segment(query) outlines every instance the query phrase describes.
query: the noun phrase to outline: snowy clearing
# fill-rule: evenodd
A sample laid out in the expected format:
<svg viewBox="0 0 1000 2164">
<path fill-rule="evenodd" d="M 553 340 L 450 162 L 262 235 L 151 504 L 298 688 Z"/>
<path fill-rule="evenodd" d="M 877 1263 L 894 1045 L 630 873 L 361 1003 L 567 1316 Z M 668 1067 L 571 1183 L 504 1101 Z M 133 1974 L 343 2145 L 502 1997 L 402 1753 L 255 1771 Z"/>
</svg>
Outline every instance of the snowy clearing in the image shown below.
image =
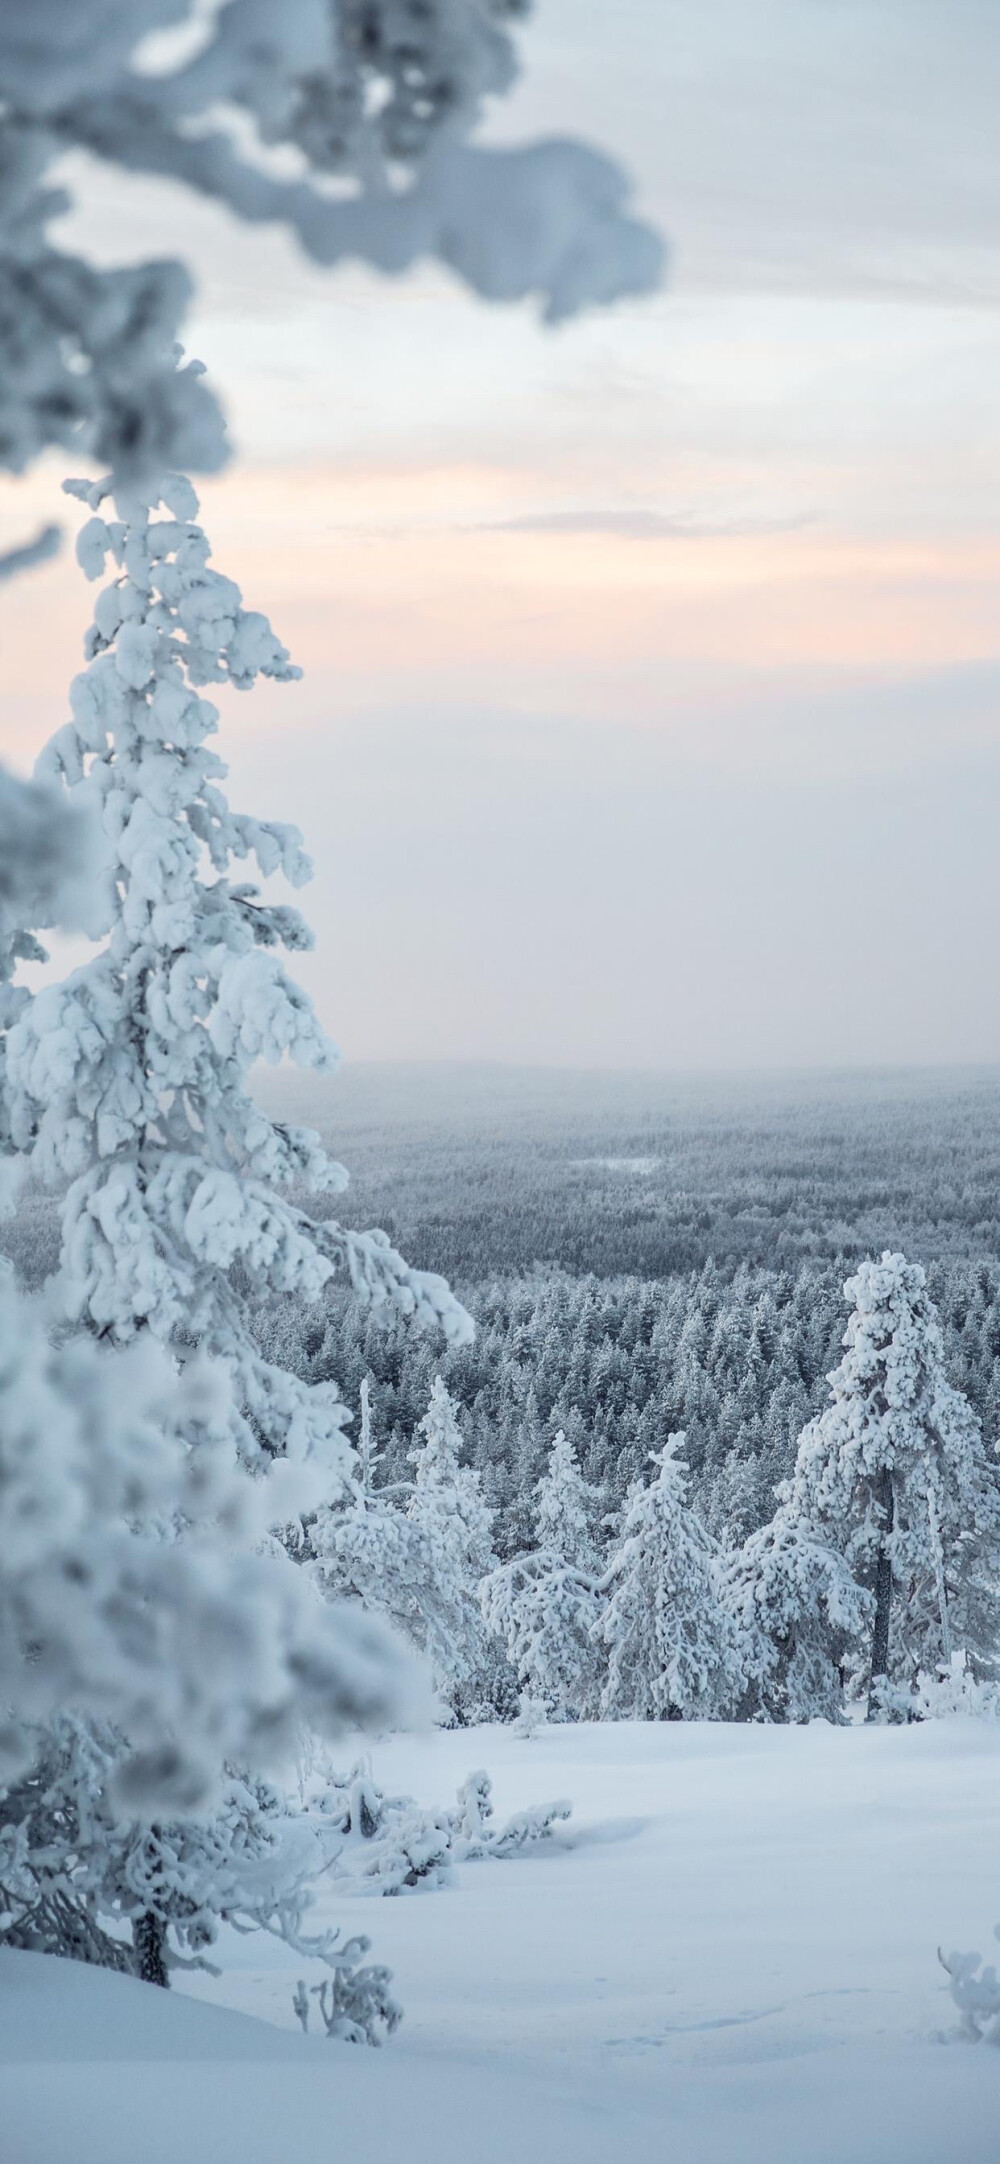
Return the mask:
<svg viewBox="0 0 1000 2164">
<path fill-rule="evenodd" d="M 995 1837 L 1000 1728 L 945 1720 L 909 1728 L 852 1729 L 623 1723 L 549 1729 L 526 1741 L 499 1727 L 387 1740 L 373 1753 L 377 1779 L 430 1805 L 449 1801 L 461 1778 L 481 1764 L 493 1774 L 498 1815 L 561 1793 L 574 1798 L 574 1818 L 550 1846 L 502 1863 L 465 1864 L 450 1887 L 391 1899 L 330 1897 L 329 1915 L 372 1935 L 375 1958 L 391 1961 L 407 2016 L 401 2035 L 378 2054 L 298 2034 L 290 1998 L 303 1964 L 278 1944 L 227 1937 L 223 1978 L 187 1977 L 168 1996 L 123 1977 L 13 1951 L 2 1955 L 5 2155 L 14 2164 L 52 2164 L 71 2150 L 76 2164 L 282 2164 L 291 2151 L 333 2145 L 357 2164 L 377 2164 L 403 2150 L 413 2164 L 506 2164 L 521 2151 L 531 2164 L 684 2157 L 686 2164 L 966 2164 L 993 2154 L 1000 2111 L 1000 2052 L 954 2041 L 955 2017 L 934 1948 L 986 1946 L 1000 1897 Z"/>
</svg>

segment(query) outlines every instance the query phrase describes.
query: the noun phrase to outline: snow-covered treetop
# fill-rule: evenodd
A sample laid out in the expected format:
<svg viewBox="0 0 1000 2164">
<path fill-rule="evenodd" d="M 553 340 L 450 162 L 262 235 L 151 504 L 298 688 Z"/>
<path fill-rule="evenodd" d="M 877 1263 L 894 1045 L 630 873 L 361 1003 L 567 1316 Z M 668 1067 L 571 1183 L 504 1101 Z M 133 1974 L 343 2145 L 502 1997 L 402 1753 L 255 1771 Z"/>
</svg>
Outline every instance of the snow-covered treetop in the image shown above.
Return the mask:
<svg viewBox="0 0 1000 2164">
<path fill-rule="evenodd" d="M 461 1445 L 461 1432 L 458 1425 L 456 1405 L 441 1376 L 436 1375 L 433 1382 L 428 1407 L 417 1428 L 417 1436 L 422 1439 L 408 1453 L 415 1470 L 415 1485 L 418 1490 L 427 1487 L 454 1487 L 459 1471 L 459 1453 Z"/>
<path fill-rule="evenodd" d="M 599 1612 L 596 1588 L 601 1566 L 591 1524 L 598 1493 L 583 1478 L 572 1441 L 560 1429 L 552 1442 L 546 1469 L 536 1489 L 535 1549 L 515 1556 L 485 1576 L 480 1588 L 481 1608 L 489 1629 L 503 1640 L 508 1657 L 529 1700 L 548 1706 L 558 1719 L 595 1715 L 600 1691 L 600 1663 L 593 1636 Z"/>
<path fill-rule="evenodd" d="M 427 1410 L 417 1428 L 418 1441 L 408 1455 L 414 1467 L 414 1488 L 407 1508 L 410 1521 L 422 1527 L 434 1547 L 443 1539 L 445 1547 L 452 1551 L 456 1569 L 467 1578 L 469 1593 L 494 1563 L 491 1536 L 493 1514 L 482 1495 L 479 1474 L 459 1464 L 462 1439 L 456 1403 L 439 1374 L 434 1380 Z"/>
<path fill-rule="evenodd" d="M 910 1263 L 902 1253 L 885 1251 L 878 1261 L 868 1256 L 844 1286 L 845 1299 L 853 1305 L 843 1340 L 847 1356 L 839 1372 L 848 1381 L 870 1384 L 877 1378 L 885 1396 L 887 1412 L 897 1405 L 913 1403 L 930 1357 L 940 1352 L 940 1332 L 934 1308 L 927 1292 L 926 1273 L 920 1265 Z"/>
<path fill-rule="evenodd" d="M 508 24 L 524 12 L 523 0 L 224 0 L 7 0 L 0 14 L 0 290 L 8 288 L 0 309 L 0 463 L 21 472 L 48 443 L 72 447 L 131 481 L 170 469 L 213 470 L 226 455 L 220 414 L 197 375 L 174 369 L 172 351 L 190 294 L 188 271 L 176 261 L 107 270 L 53 248 L 46 228 L 69 203 L 64 187 L 48 185 L 49 168 L 68 149 L 88 151 L 128 172 L 161 175 L 223 202 L 240 219 L 284 223 L 314 262 L 329 266 L 352 256 L 397 274 L 421 258 L 438 258 L 487 299 L 505 302 L 536 294 L 550 321 L 658 283 L 662 250 L 654 234 L 627 214 L 624 176 L 606 157 L 570 140 L 547 140 L 518 148 L 472 147 L 467 140 L 485 100 L 507 92 L 518 70 Z"/>
<path fill-rule="evenodd" d="M 716 1547 L 701 1520 L 688 1505 L 689 1466 L 685 1457 L 686 1435 L 682 1431 L 670 1433 L 662 1447 L 649 1453 L 651 1477 L 646 1485 L 638 1481 L 630 1491 L 621 1515 L 620 1537 L 606 1575 L 610 1583 L 625 1575 L 651 1532 L 665 1539 L 668 1548 L 675 1537 L 705 1556 L 715 1555 Z"/>
<path fill-rule="evenodd" d="M 844 1336 L 844 1358 L 830 1377 L 832 1403 L 802 1433 L 791 1495 L 792 1508 L 820 1523 L 844 1520 L 851 1508 L 851 1498 L 886 1466 L 907 1476 L 921 1460 L 928 1476 L 941 1452 L 966 1454 L 977 1436 L 969 1404 L 947 1382 L 940 1327 L 922 1268 L 887 1250 L 879 1260 L 867 1258 L 843 1289 L 853 1307 Z"/>
<path fill-rule="evenodd" d="M 593 1531 L 593 1514 L 598 1492 L 584 1480 L 573 1443 L 560 1428 L 553 1441 L 546 1470 L 538 1484 L 537 1497 L 536 1537 L 539 1550 L 585 1573 L 597 1575 L 599 1566 Z"/>
</svg>

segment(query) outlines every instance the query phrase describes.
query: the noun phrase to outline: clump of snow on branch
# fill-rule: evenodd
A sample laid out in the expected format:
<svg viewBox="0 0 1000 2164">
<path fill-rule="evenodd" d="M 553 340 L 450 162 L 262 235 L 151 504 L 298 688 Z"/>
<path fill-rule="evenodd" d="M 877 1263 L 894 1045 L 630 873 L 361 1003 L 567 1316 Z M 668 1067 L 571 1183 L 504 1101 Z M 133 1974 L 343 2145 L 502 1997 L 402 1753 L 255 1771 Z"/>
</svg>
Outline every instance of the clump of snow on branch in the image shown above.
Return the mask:
<svg viewBox="0 0 1000 2164">
<path fill-rule="evenodd" d="M 979 1953 L 952 1952 L 947 1957 L 939 1953 L 939 1958 L 949 1977 L 951 1995 L 961 2017 L 960 2031 L 969 2041 L 976 2042 L 984 2040 L 1000 2045 L 1000 1980 L 995 1965 L 984 1962 Z M 994 1936 L 1000 1939 L 1000 1926 L 996 1926 Z"/>
<path fill-rule="evenodd" d="M 651 287 L 660 277 L 662 250 L 654 234 L 628 214 L 626 183 L 617 165 L 575 141 L 551 140 L 503 150 L 468 143 L 485 103 L 508 92 L 518 71 L 509 26 L 524 10 L 519 0 L 307 0 L 235 0 L 208 12 L 193 0 L 6 0 L 0 29 L 0 463 L 19 473 L 49 445 L 70 446 L 134 484 L 171 468 L 213 471 L 227 454 L 221 417 L 196 368 L 176 369 L 173 353 L 192 288 L 184 265 L 164 260 L 108 270 L 54 246 L 48 228 L 71 204 L 60 165 L 66 150 L 83 151 L 126 173 L 161 176 L 218 201 L 241 220 L 281 223 L 316 264 L 358 259 L 397 275 L 422 258 L 439 259 L 487 299 L 508 301 L 534 295 L 550 320 Z"/>
</svg>

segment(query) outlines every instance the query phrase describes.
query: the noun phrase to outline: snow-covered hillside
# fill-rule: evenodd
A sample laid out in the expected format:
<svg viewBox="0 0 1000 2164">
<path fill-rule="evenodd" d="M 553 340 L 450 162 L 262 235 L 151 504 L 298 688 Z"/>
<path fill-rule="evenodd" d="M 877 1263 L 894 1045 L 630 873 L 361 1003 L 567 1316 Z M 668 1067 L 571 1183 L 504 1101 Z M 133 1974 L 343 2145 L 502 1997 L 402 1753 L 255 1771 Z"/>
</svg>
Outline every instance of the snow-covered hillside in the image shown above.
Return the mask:
<svg viewBox="0 0 1000 2164">
<path fill-rule="evenodd" d="M 549 1729 L 526 1741 L 501 1728 L 390 1739 L 373 1754 L 379 1780 L 441 1804 L 474 1766 L 490 1767 L 499 1814 L 562 1793 L 574 1798 L 573 1819 L 552 1844 L 506 1861 L 464 1864 L 451 1887 L 392 1899 L 331 1898 L 329 1916 L 372 1935 L 375 1955 L 392 1962 L 407 2018 L 400 2035 L 378 2054 L 298 2034 L 290 2001 L 302 1961 L 262 1939 L 226 1941 L 224 1978 L 188 1977 L 169 1996 L 122 1977 L 23 1953 L 1 1955 L 4 2156 L 20 2164 L 282 2164 L 293 2154 L 350 2156 L 353 2164 L 465 2164 L 528 2164 L 643 2164 L 675 2155 L 694 2164 L 976 2164 L 994 2153 L 1000 2118 L 1000 2054 L 954 2041 L 955 2016 L 934 1948 L 985 1945 L 1000 1898 L 996 1837 L 1000 1727 L 947 1720 L 908 1728 L 849 1729 L 629 1723 Z"/>
</svg>

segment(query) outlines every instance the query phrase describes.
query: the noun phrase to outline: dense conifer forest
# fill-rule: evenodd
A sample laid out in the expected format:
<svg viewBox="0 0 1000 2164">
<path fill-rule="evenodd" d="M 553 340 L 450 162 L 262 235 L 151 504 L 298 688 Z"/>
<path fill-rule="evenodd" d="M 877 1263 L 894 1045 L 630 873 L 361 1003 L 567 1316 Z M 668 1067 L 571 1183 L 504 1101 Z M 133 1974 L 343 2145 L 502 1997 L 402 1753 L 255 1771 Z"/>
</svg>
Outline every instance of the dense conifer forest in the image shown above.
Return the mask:
<svg viewBox="0 0 1000 2164">
<path fill-rule="evenodd" d="M 267 1076 L 261 1088 L 269 1109 L 312 1121 L 353 1168 L 341 1215 L 358 1226 L 377 1223 L 421 1266 L 446 1273 L 477 1320 L 475 1343 L 452 1350 L 394 1318 L 385 1323 L 335 1295 L 313 1310 L 280 1300 L 259 1315 L 266 1348 L 314 1380 L 334 1377 L 352 1406 L 367 1372 L 386 1480 L 399 1479 L 437 1372 L 459 1402 L 468 1461 L 480 1469 L 502 1555 L 526 1544 L 534 1490 L 553 1434 L 563 1426 L 613 1512 L 671 1431 L 684 1430 L 694 1499 L 719 1539 L 737 1544 L 773 1514 L 775 1483 L 790 1474 L 801 1429 L 826 1401 L 847 1318 L 843 1284 L 862 1257 L 896 1247 L 923 1264 L 941 1320 L 949 1379 L 968 1397 L 990 1443 L 1000 1432 L 1000 1075 L 987 1071 L 693 1079 L 402 1067 L 346 1070 L 331 1082 Z"/>
<path fill-rule="evenodd" d="M 671 1431 L 684 1430 L 694 1499 L 718 1538 L 735 1545 L 772 1516 L 774 1484 L 790 1474 L 802 1426 L 825 1404 L 846 1321 L 843 1283 L 862 1256 L 897 1247 L 924 1264 L 942 1326 L 949 1379 L 967 1396 L 990 1442 L 1000 1431 L 1000 1076 L 991 1070 L 730 1078 L 403 1067 L 347 1068 L 331 1080 L 265 1072 L 257 1092 L 274 1116 L 308 1121 L 351 1166 L 351 1184 L 336 1206 L 345 1224 L 381 1226 L 418 1266 L 444 1272 L 477 1320 L 475 1342 L 454 1348 L 394 1315 L 376 1316 L 334 1290 L 315 1306 L 280 1297 L 257 1310 L 263 1349 L 310 1381 L 334 1380 L 353 1407 L 367 1373 L 384 1482 L 399 1480 L 438 1372 L 459 1404 L 466 1459 L 481 1471 L 502 1556 L 526 1544 L 534 1493 L 554 1432 L 563 1427 L 612 1512 Z M 3 1237 L 28 1284 L 54 1265 L 58 1232 L 51 1199 L 29 1197 Z"/>
<path fill-rule="evenodd" d="M 603 1279 L 623 1275 L 666 1280 L 712 1261 L 727 1275 L 741 1262 L 777 1269 L 900 1246 L 926 1263 L 951 1256 L 1000 1261 L 1000 1073 L 990 1069 L 691 1077 L 492 1068 L 346 1066 L 334 1079 L 264 1074 L 258 1092 L 270 1113 L 311 1123 L 350 1167 L 351 1185 L 337 1210 L 352 1224 L 380 1224 L 424 1267 L 441 1270 L 465 1289 L 498 1277 L 513 1279 L 541 1264 Z"/>
</svg>

